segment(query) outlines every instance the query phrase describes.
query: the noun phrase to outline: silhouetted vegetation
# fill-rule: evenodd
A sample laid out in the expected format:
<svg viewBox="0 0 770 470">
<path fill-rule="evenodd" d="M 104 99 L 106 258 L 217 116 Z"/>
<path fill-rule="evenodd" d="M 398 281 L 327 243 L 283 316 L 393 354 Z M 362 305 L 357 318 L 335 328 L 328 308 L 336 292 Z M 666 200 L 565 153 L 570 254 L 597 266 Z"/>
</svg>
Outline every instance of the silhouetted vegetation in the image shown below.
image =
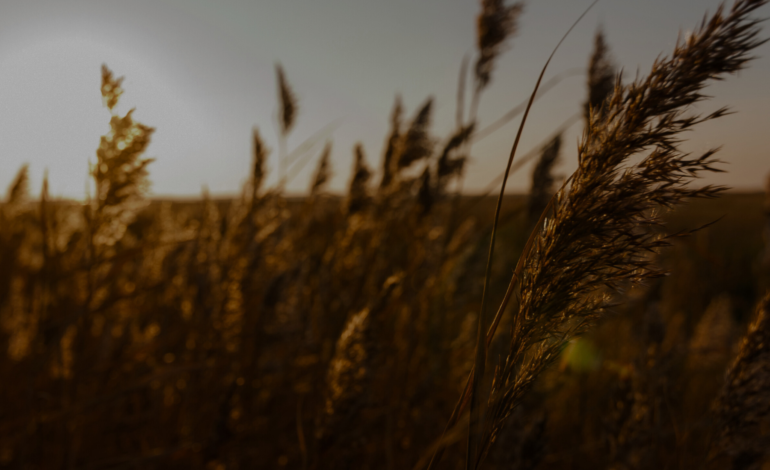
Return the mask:
<svg viewBox="0 0 770 470">
<path fill-rule="evenodd" d="M 430 97 L 407 118 L 404 104 L 396 98 L 378 172 L 371 168 L 361 143 L 352 150 L 352 175 L 346 195 L 330 195 L 331 142 L 324 146 L 305 198 L 288 198 L 281 192 L 304 144 L 290 153 L 285 144 L 300 110 L 285 71 L 277 64 L 279 124 L 279 184 L 265 188 L 269 150 L 257 128 L 253 133 L 253 165 L 239 198 L 186 201 L 148 200 L 150 159 L 142 157 L 154 130 L 115 110 L 123 84 L 104 66 L 101 90 L 111 129 L 102 137 L 90 173 L 95 191 L 83 202 L 50 198 L 46 180 L 39 198 L 30 196 L 27 166 L 21 167 L 0 210 L 0 468 L 301 468 L 305 469 L 502 468 L 530 469 L 765 468 L 770 464 L 770 373 L 766 229 L 769 219 L 762 195 L 725 193 L 723 187 L 692 187 L 700 173 L 719 171 L 713 152 L 692 156 L 678 149 L 684 130 L 724 115 L 725 109 L 703 116 L 690 114 L 705 85 L 743 68 L 761 41 L 752 12 L 767 0 L 741 0 L 712 14 L 644 77 L 624 85 L 601 32 L 588 59 L 588 84 L 578 170 L 566 179 L 554 175 L 561 144 L 561 128 L 538 151 L 515 162 L 536 158 L 529 195 L 501 197 L 497 212 L 492 197 L 460 194 L 465 163 L 477 138 L 479 97 L 492 80 L 494 63 L 517 28 L 524 6 L 484 0 L 478 20 L 478 47 L 467 117 L 464 92 L 468 60 L 461 68 L 455 129 L 442 139 L 430 131 L 434 102 Z"/>
</svg>

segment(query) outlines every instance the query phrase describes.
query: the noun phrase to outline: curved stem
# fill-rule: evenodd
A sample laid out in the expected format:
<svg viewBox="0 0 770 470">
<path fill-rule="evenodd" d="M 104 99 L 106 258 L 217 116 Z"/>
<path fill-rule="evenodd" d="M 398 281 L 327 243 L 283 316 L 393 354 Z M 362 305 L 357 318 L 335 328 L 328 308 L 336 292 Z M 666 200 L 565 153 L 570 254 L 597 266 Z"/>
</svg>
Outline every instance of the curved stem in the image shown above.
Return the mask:
<svg viewBox="0 0 770 470">
<path fill-rule="evenodd" d="M 470 399 L 470 414 L 468 446 L 466 465 L 466 470 L 475 470 L 478 465 L 478 447 L 483 430 L 483 424 L 481 419 L 479 389 L 485 371 L 487 347 L 484 329 L 490 277 L 500 211 L 507 181 L 512 163 L 518 147 L 525 124 L 545 72 L 555 53 L 572 30 L 599 0 L 595 0 L 573 24 L 561 39 L 552 52 L 541 71 L 526 108 L 513 145 L 511 150 L 496 207 L 484 282 L 480 312 L 478 318 L 476 355 L 475 360 L 475 373 L 471 382 Z"/>
</svg>

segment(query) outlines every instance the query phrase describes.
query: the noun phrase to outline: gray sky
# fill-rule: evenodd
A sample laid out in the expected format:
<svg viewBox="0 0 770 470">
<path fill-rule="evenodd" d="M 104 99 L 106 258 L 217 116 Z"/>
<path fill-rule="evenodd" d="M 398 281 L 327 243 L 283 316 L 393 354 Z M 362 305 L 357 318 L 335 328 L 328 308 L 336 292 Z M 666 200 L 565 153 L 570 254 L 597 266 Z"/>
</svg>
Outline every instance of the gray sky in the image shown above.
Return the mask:
<svg viewBox="0 0 770 470">
<path fill-rule="evenodd" d="M 0 191 L 4 191 L 23 162 L 29 163 L 35 192 L 47 167 L 53 195 L 82 198 L 85 192 L 89 159 L 93 161 L 99 138 L 108 128 L 109 115 L 99 95 L 100 65 L 105 62 L 117 75 L 126 77 L 120 111 L 136 107 L 136 119 L 157 129 L 147 155 L 158 159 L 150 166 L 154 195 L 197 195 L 205 184 L 213 194 L 235 194 L 247 178 L 251 157 L 251 128 L 256 125 L 277 156 L 275 61 L 281 61 L 300 102 L 298 124 L 289 138 L 290 150 L 328 124 L 337 123 L 332 134 L 334 177 L 330 188 L 340 192 L 347 186 L 354 142 L 363 142 L 370 164 L 378 167 L 394 96 L 401 93 L 409 117 L 429 95 L 436 98 L 433 134 L 444 139 L 453 127 L 458 69 L 463 55 L 474 51 L 474 25 L 479 3 L 471 0 L 268 0 L 134 0 L 35 0 L 4 0 L 0 9 Z M 714 11 L 718 0 L 602 0 L 586 17 L 555 56 L 546 78 L 586 65 L 596 27 L 603 26 L 614 57 L 629 78 L 646 72 L 657 55 L 671 52 L 680 30 L 693 29 L 707 11 Z M 705 180 L 744 189 L 760 189 L 770 169 L 770 46 L 765 44 L 750 68 L 707 90 L 716 98 L 699 107 L 703 112 L 728 104 L 738 113 L 709 124 L 690 134 L 687 148 L 697 152 L 720 144 L 728 172 Z M 490 90 L 483 96 L 479 113 L 482 127 L 526 99 L 549 52 L 590 0 L 538 0 L 528 2 L 517 35 L 496 66 Z M 520 155 L 539 143 L 556 127 L 579 109 L 585 97 L 585 77 L 566 78 L 536 104 L 524 134 Z M 518 121 L 514 122 L 475 145 L 465 184 L 466 191 L 481 191 L 503 169 Z M 580 124 L 567 131 L 560 174 L 574 170 Z M 304 192 L 316 163 L 312 160 L 288 185 L 289 192 Z M 529 166 L 511 178 L 511 190 L 527 190 Z M 770 17 L 770 8 L 763 8 L 758 16 Z M 272 157 L 269 167 L 276 171 L 278 163 Z M 320 146 L 311 155 L 316 160 Z"/>
</svg>

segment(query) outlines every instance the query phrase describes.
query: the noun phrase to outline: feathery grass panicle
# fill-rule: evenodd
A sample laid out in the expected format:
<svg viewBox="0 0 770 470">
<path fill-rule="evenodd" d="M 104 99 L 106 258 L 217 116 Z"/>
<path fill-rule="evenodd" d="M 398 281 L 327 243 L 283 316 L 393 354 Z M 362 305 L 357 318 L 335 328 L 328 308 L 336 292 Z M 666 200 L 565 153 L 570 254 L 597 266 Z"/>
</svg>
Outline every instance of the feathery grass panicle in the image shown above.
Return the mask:
<svg viewBox="0 0 770 470">
<path fill-rule="evenodd" d="M 21 166 L 8 190 L 7 201 L 8 205 L 17 205 L 25 201 L 29 196 L 29 188 L 28 163 Z"/>
<path fill-rule="evenodd" d="M 552 207 L 530 246 L 522 255 L 511 283 L 519 285 L 519 308 L 514 314 L 509 354 L 496 369 L 489 399 L 488 417 L 477 465 L 483 458 L 507 418 L 537 377 L 557 356 L 564 344 L 595 322 L 612 303 L 612 293 L 662 274 L 652 263 L 648 254 L 668 245 L 666 238 L 654 231 L 662 222 L 655 209 L 675 206 L 686 198 L 714 196 L 724 188 L 709 186 L 693 189 L 688 184 L 702 172 L 716 171 L 712 151 L 693 158 L 678 149 L 679 134 L 698 123 L 725 115 L 723 108 L 707 116 L 685 116 L 686 107 L 705 98 L 700 93 L 707 81 L 741 69 L 750 58 L 749 53 L 759 45 L 757 21 L 748 16 L 766 0 L 738 0 L 729 11 L 722 7 L 683 43 L 678 43 L 671 58 L 657 59 L 649 76 L 617 90 L 605 108 L 604 119 L 593 118 L 579 145 L 579 167 L 552 199 Z M 638 164 L 627 164 L 628 158 L 645 151 L 649 152 Z"/>
<path fill-rule="evenodd" d="M 97 229 L 94 235 L 97 244 L 111 245 L 121 237 L 128 223 L 132 221 L 137 211 L 144 203 L 144 196 L 149 187 L 147 166 L 154 160 L 141 157 L 149 144 L 154 129 L 134 121 L 132 116 L 133 108 L 124 117 L 114 114 L 114 107 L 118 102 L 121 79 L 115 80 L 107 67 L 102 67 L 102 92 L 108 107 L 112 114 L 110 121 L 110 131 L 102 137 L 96 153 L 98 159 L 91 169 L 95 184 L 95 215 L 97 219 Z"/>
<path fill-rule="evenodd" d="M 40 225 L 42 240 L 42 249 L 45 265 L 50 255 L 49 235 L 50 225 L 50 201 L 48 177 L 48 171 L 46 170 L 44 174 L 41 190 L 39 203 L 40 221 Z"/>
<path fill-rule="evenodd" d="M 350 315 L 336 343 L 334 355 L 329 364 L 326 379 L 326 390 L 323 405 L 317 418 L 316 438 L 320 445 L 320 454 L 328 461 L 323 461 L 323 468 L 343 468 L 338 465 L 350 464 L 351 455 L 354 450 L 350 448 L 351 441 L 364 438 L 355 431 L 362 429 L 357 418 L 363 407 L 371 404 L 371 382 L 382 362 L 381 332 L 384 322 L 383 316 L 388 309 L 389 304 L 403 280 L 403 274 L 396 274 L 386 279 L 377 298 L 367 307 L 357 313 Z M 342 455 L 328 455 L 341 443 L 337 452 Z"/>
<path fill-rule="evenodd" d="M 48 170 L 46 168 L 43 178 L 38 206 L 39 216 L 39 226 L 41 242 L 42 260 L 41 272 L 42 276 L 41 288 L 42 292 L 41 299 L 43 321 L 48 320 L 48 310 L 51 300 L 50 290 L 52 282 L 51 275 L 55 272 L 55 268 L 51 264 L 53 257 L 52 255 L 58 252 L 56 248 L 56 235 L 57 229 L 55 221 L 57 217 L 57 211 L 55 206 L 51 202 L 49 192 Z"/>
<path fill-rule="evenodd" d="M 383 175 L 380 184 L 381 189 L 389 186 L 398 170 L 396 165 L 398 156 L 397 153 L 398 145 L 401 138 L 401 121 L 403 112 L 403 108 L 400 96 L 396 95 L 390 119 L 391 123 L 391 130 L 386 142 L 385 149 L 383 156 L 382 165 Z"/>
<path fill-rule="evenodd" d="M 616 67 L 611 58 L 603 30 L 599 29 L 595 34 L 594 43 L 594 47 L 589 61 L 588 74 L 588 98 L 584 105 L 585 111 L 585 119 L 586 123 L 590 122 L 591 117 L 591 113 L 599 114 L 604 103 L 614 92 L 616 80 Z"/>
<path fill-rule="evenodd" d="M 504 6 L 504 0 L 481 0 L 482 10 L 477 19 L 477 43 L 479 55 L 475 68 L 476 83 L 477 89 L 485 88 L 491 80 L 491 75 L 496 57 L 502 52 L 506 39 L 512 36 L 516 33 L 519 17 L 523 11 L 524 3 L 519 3 L 509 6 Z"/>
<path fill-rule="evenodd" d="M 125 77 L 114 78 L 113 74 L 109 68 L 103 63 L 101 70 L 102 76 L 101 93 L 103 98 L 103 102 L 106 107 L 112 111 L 117 104 L 119 99 L 123 92 L 122 83 Z"/>
<path fill-rule="evenodd" d="M 250 183 L 251 189 L 251 200 L 253 205 L 257 199 L 266 175 L 265 165 L 270 152 L 263 142 L 259 130 L 255 127 L 252 134 L 252 146 L 253 157 L 251 181 Z"/>
<path fill-rule="evenodd" d="M 470 139 L 473 134 L 475 127 L 474 123 L 469 125 L 459 128 L 450 138 L 445 145 L 438 160 L 437 175 L 440 183 L 452 176 L 461 174 L 464 166 L 467 159 L 467 155 L 455 155 Z"/>
<path fill-rule="evenodd" d="M 417 199 L 423 216 L 429 213 L 436 201 L 435 189 L 432 184 L 432 181 L 430 167 L 426 167 L 420 177 L 420 185 L 418 191 Z"/>
<path fill-rule="evenodd" d="M 357 403 L 363 394 L 366 379 L 372 372 L 367 365 L 367 361 L 372 359 L 374 338 L 376 332 L 372 330 L 370 313 L 369 309 L 365 309 L 353 315 L 346 323 L 345 327 L 337 342 L 334 356 L 330 364 L 327 381 L 328 389 L 324 408 L 322 413 L 324 424 L 319 427 L 319 438 L 324 436 L 333 437 L 334 433 L 323 428 L 332 427 L 331 422 L 346 414 L 353 414 L 363 403 Z"/>
<path fill-rule="evenodd" d="M 722 391 L 715 404 L 716 412 L 721 426 L 716 448 L 712 450 L 712 458 L 723 452 L 731 458 L 733 469 L 750 470 L 762 468 L 762 464 L 770 457 L 770 294 L 767 294 L 758 305 L 755 317 L 742 341 L 738 354 L 727 373 Z"/>
<path fill-rule="evenodd" d="M 331 143 L 327 142 L 322 152 L 319 163 L 314 175 L 310 190 L 310 195 L 313 196 L 318 194 L 323 191 L 328 181 L 331 177 L 331 164 L 330 160 L 331 150 Z"/>
<path fill-rule="evenodd" d="M 555 137 L 544 147 L 532 173 L 528 204 L 528 219 L 535 223 L 547 206 L 549 201 L 553 194 L 554 188 L 555 178 L 553 174 L 553 168 L 558 162 L 560 156 L 561 142 L 561 133 Z"/>
<path fill-rule="evenodd" d="M 466 54 L 463 58 L 460 68 L 459 73 L 458 86 L 456 98 L 456 127 L 461 129 L 464 125 L 465 113 L 465 97 L 467 72 L 469 61 L 469 56 Z"/>
<path fill-rule="evenodd" d="M 730 350 L 733 342 L 733 308 L 730 296 L 723 294 L 716 297 L 709 303 L 708 307 L 696 325 L 689 343 L 689 360 L 694 366 L 703 367 L 724 366 L 730 354 Z"/>
<path fill-rule="evenodd" d="M 368 201 L 369 197 L 367 185 L 371 176 L 371 172 L 367 165 L 363 148 L 362 143 L 356 143 L 354 150 L 355 159 L 354 157 L 353 174 L 350 184 L 348 194 L 348 200 L 347 209 L 349 214 L 358 212 L 364 208 Z"/>
<path fill-rule="evenodd" d="M 286 171 L 289 164 L 289 154 L 287 154 L 287 139 L 289 134 L 295 123 L 298 111 L 297 106 L 297 99 L 286 78 L 283 68 L 279 62 L 275 64 L 277 78 L 279 107 L 278 112 L 278 123 L 280 132 L 278 146 L 278 176 L 282 187 L 286 182 Z"/>
<path fill-rule="evenodd" d="M 276 64 L 276 70 L 278 87 L 279 105 L 279 120 L 281 127 L 281 132 L 285 137 L 290 131 L 295 123 L 297 112 L 297 99 L 286 78 L 283 68 L 280 64 Z"/>
<path fill-rule="evenodd" d="M 405 133 L 402 137 L 397 148 L 397 166 L 399 170 L 407 168 L 415 162 L 430 156 L 433 148 L 433 142 L 429 134 L 429 128 L 431 121 L 431 117 L 433 98 L 428 98 L 413 119 Z"/>
</svg>

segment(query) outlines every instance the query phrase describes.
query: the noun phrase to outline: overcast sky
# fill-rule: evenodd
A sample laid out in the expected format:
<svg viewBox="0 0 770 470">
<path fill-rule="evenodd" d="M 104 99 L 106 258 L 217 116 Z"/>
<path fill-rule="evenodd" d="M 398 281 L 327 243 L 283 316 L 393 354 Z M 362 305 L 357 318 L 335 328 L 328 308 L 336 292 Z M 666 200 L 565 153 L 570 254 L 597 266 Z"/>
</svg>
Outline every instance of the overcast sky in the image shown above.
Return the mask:
<svg viewBox="0 0 770 470">
<path fill-rule="evenodd" d="M 275 158 L 277 152 L 275 63 L 280 61 L 299 99 L 299 122 L 289 138 L 290 150 L 324 127 L 332 130 L 334 175 L 330 189 L 342 192 L 349 179 L 353 144 L 363 142 L 370 165 L 379 166 L 393 98 L 401 94 L 409 117 L 429 95 L 436 99 L 433 134 L 444 139 L 453 128 L 458 70 L 464 55 L 474 52 L 474 26 L 479 4 L 471 0 L 216 0 L 97 0 L 3 1 L 0 7 L 0 191 L 4 191 L 21 165 L 28 162 L 35 192 L 47 167 L 53 195 L 81 198 L 85 193 L 89 160 L 93 161 L 100 136 L 108 129 L 109 113 L 102 105 L 99 90 L 101 63 L 105 63 L 119 76 L 126 76 L 120 112 L 136 107 L 135 119 L 157 128 L 147 155 L 157 159 L 150 167 L 153 195 L 197 196 L 205 184 L 213 194 L 236 194 L 247 176 L 251 159 L 251 128 L 258 125 Z M 679 32 L 693 29 L 707 11 L 714 11 L 718 0 L 601 0 L 586 17 L 555 56 L 546 78 L 586 66 L 596 28 L 602 25 L 616 62 L 624 68 L 627 79 L 646 72 L 657 55 L 671 52 Z M 766 43 L 749 69 L 707 90 L 716 98 L 699 107 L 706 112 L 728 104 L 738 113 L 706 125 L 688 136 L 687 148 L 697 152 L 720 144 L 728 173 L 716 175 L 707 181 L 745 189 L 761 189 L 770 166 L 770 47 Z M 528 2 L 516 36 L 494 70 L 493 85 L 482 98 L 479 116 L 483 127 L 526 99 L 547 56 L 563 34 L 591 1 L 587 0 L 538 0 Z M 585 76 L 572 74 L 543 97 L 534 108 L 522 142 L 522 153 L 539 144 L 551 131 L 579 110 L 585 98 Z M 475 145 L 464 188 L 472 193 L 482 190 L 502 170 L 519 121 L 514 122 Z M 579 123 L 566 132 L 561 174 L 574 170 Z M 313 150 L 310 163 L 289 182 L 289 192 L 305 191 L 321 146 Z M 526 167 L 510 181 L 513 191 L 527 190 L 530 167 Z M 758 16 L 770 17 L 770 9 L 763 7 Z M 274 171 L 278 165 L 273 157 L 269 165 Z"/>
</svg>

